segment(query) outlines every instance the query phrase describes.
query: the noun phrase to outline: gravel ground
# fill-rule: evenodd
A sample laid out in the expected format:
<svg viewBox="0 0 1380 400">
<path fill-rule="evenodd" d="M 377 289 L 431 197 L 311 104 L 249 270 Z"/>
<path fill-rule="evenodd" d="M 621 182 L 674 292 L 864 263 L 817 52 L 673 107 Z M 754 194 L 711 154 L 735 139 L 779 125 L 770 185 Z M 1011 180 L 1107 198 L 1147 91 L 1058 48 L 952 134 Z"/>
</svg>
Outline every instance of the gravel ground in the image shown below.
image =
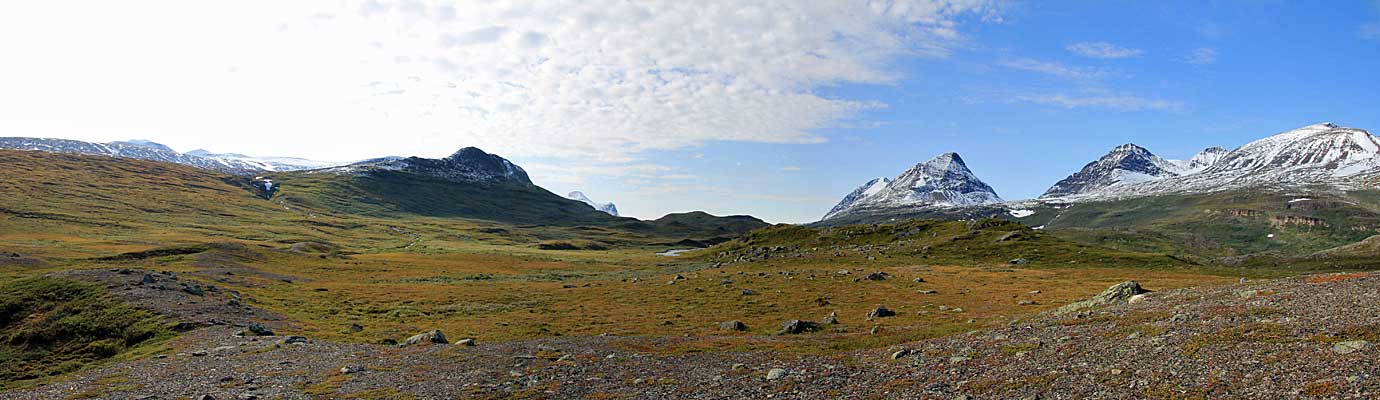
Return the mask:
<svg viewBox="0 0 1380 400">
<path fill-rule="evenodd" d="M 236 322 L 210 325 L 179 336 L 168 354 L 74 374 L 68 381 L 0 395 L 4 399 L 67 399 L 79 394 L 106 399 L 200 398 L 209 394 L 213 399 L 404 398 L 409 395 L 424 399 L 514 397 L 547 398 L 675 398 L 698 399 L 763 398 L 973 398 L 1026 399 L 1137 398 L 1380 398 L 1380 354 L 1371 342 L 1380 341 L 1380 276 L 1350 274 L 1304 277 L 1151 293 L 1133 302 L 1070 315 L 1040 314 L 1000 328 L 875 350 L 831 355 L 800 355 L 765 352 L 714 352 L 679 354 L 639 351 L 703 338 L 663 337 L 567 337 L 515 342 L 400 347 L 289 340 L 285 337 L 236 337 Z M 228 319 L 235 316 L 202 309 L 201 313 Z"/>
</svg>

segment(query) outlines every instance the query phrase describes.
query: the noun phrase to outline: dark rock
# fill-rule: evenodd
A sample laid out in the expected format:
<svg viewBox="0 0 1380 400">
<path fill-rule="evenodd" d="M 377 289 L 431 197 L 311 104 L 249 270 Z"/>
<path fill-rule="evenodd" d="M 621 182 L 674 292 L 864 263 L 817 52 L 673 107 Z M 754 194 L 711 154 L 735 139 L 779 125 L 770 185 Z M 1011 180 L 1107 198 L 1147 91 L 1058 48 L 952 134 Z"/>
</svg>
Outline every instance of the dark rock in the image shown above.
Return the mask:
<svg viewBox="0 0 1380 400">
<path fill-rule="evenodd" d="M 867 319 L 870 320 L 877 318 L 891 317 L 896 315 L 895 312 L 884 307 L 879 306 L 873 310 L 867 315 Z"/>
<path fill-rule="evenodd" d="M 817 331 L 821 329 L 821 326 L 817 323 L 812 321 L 796 320 L 785 321 L 781 330 L 777 332 L 778 335 L 789 334 L 798 334 Z"/>
<path fill-rule="evenodd" d="M 256 336 L 274 336 L 274 332 L 270 329 L 263 325 L 259 323 L 251 323 L 247 328 L 248 332 Z"/>
<path fill-rule="evenodd" d="M 749 329 L 747 325 L 741 321 L 737 320 L 732 320 L 730 321 L 722 322 L 717 325 L 720 330 L 731 331 L 746 331 Z"/>
</svg>

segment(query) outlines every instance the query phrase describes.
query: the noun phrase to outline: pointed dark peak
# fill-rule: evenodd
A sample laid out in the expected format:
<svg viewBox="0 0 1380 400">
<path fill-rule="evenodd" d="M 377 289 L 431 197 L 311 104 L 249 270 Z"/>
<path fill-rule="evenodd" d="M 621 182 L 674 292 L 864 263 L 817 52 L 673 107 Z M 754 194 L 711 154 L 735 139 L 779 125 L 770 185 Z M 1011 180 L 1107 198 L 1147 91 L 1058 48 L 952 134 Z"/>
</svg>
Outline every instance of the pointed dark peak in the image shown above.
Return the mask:
<svg viewBox="0 0 1380 400">
<path fill-rule="evenodd" d="M 398 162 L 384 161 L 385 165 L 398 163 L 397 169 L 457 182 L 498 183 L 517 183 L 525 185 L 532 185 L 529 177 L 522 168 L 502 157 L 488 153 L 475 147 L 465 147 L 447 157 L 440 159 L 432 159 L 413 157 Z"/>
<path fill-rule="evenodd" d="M 947 170 L 953 167 L 962 167 L 966 169 L 966 164 L 960 155 L 954 152 L 947 152 L 942 154 L 941 154 L 926 162 L 927 164 Z"/>
<path fill-rule="evenodd" d="M 465 147 L 447 157 L 447 159 L 469 159 L 494 156 L 476 147 Z"/>
</svg>

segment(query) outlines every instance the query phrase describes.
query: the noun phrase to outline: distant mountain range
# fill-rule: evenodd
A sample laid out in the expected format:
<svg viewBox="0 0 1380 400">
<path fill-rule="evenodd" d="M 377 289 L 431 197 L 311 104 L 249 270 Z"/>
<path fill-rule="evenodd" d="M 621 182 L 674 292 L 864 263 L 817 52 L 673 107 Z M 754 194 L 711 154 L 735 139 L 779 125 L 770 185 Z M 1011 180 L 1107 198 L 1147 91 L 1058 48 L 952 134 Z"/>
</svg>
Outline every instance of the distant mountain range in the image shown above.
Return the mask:
<svg viewBox="0 0 1380 400">
<path fill-rule="evenodd" d="M 337 165 L 342 163 L 322 162 L 290 157 L 255 157 L 236 154 L 217 154 L 204 150 L 198 150 L 186 153 L 180 153 L 165 145 L 145 140 L 134 140 L 105 143 L 96 143 L 63 139 L 9 137 L 0 137 L 0 149 L 26 150 L 73 154 L 97 155 L 174 163 L 238 175 L 251 175 L 262 172 L 305 170 Z"/>
<path fill-rule="evenodd" d="M 597 203 L 590 199 L 582 191 L 572 191 L 565 196 L 569 199 L 579 201 L 589 205 L 595 209 L 604 212 L 613 216 L 619 216 L 618 210 L 614 203 Z"/>
<path fill-rule="evenodd" d="M 1373 179 L 1380 176 L 1380 139 L 1363 130 L 1322 123 L 1295 129 L 1252 142 L 1230 151 L 1217 147 L 1204 149 L 1188 160 L 1166 160 L 1135 144 L 1124 144 L 1056 183 L 1035 201 L 1041 204 L 1064 204 L 1118 200 L 1170 194 L 1196 194 L 1254 188 L 1281 190 L 1307 188 L 1327 188 L 1345 190 L 1371 188 Z M 888 219 L 901 215 L 944 215 L 965 217 L 989 214 L 992 207 L 1009 209 L 1018 219 L 1034 205 L 1029 201 L 1003 202 L 991 188 L 970 172 L 958 154 L 947 153 L 909 169 L 893 180 L 874 178 L 847 195 L 822 218 L 824 222 L 837 219 L 854 223 L 868 220 Z M 965 208 L 983 210 L 964 212 Z"/>
</svg>

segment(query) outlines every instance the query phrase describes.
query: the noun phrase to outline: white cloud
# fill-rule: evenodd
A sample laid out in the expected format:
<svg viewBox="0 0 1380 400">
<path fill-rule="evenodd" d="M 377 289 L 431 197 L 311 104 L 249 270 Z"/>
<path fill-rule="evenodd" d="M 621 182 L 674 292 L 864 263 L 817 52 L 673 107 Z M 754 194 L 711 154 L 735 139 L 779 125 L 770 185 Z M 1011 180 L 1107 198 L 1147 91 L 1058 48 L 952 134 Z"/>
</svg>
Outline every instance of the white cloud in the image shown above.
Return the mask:
<svg viewBox="0 0 1380 400">
<path fill-rule="evenodd" d="M 796 171 L 801 171 L 803 167 L 791 165 L 793 166 L 785 166 L 780 169 L 783 171 L 793 172 Z"/>
<path fill-rule="evenodd" d="M 1184 60 L 1184 62 L 1201 65 L 1212 64 L 1217 62 L 1219 55 L 1218 51 L 1212 48 L 1199 48 L 1193 50 Z"/>
<path fill-rule="evenodd" d="M 1052 62 L 1030 59 L 1017 59 L 1000 62 L 999 64 L 1009 68 L 1046 74 L 1076 81 L 1096 81 L 1116 75 L 1111 71 L 1101 68 L 1068 66 L 1063 64 Z"/>
<path fill-rule="evenodd" d="M 1083 42 L 1068 45 L 1066 49 L 1071 52 L 1086 57 L 1108 59 L 1116 59 L 1134 57 L 1141 55 L 1144 51 L 1140 49 L 1120 47 L 1106 42 Z"/>
<path fill-rule="evenodd" d="M 599 166 L 626 166 L 646 151 L 684 148 L 720 140 L 777 143 L 812 143 L 824 140 L 814 130 L 832 126 L 864 109 L 884 106 L 872 100 L 824 97 L 813 89 L 841 83 L 888 83 L 900 78 L 887 66 L 900 57 L 941 57 L 963 42 L 959 29 L 966 15 L 996 21 L 994 0 L 757 1 L 459 1 L 274 1 L 194 2 L 168 1 L 10 2 L 0 6 L 0 36 L 20 39 L 0 43 L 5 60 L 0 85 L 0 135 L 61 136 L 103 140 L 137 137 L 155 139 L 184 150 L 192 146 L 256 154 L 292 154 L 328 159 L 349 159 L 388 154 L 442 156 L 465 144 L 507 156 L 562 158 Z"/>
<path fill-rule="evenodd" d="M 1032 93 L 1030 94 L 1017 94 L 1005 96 L 1006 102 L 1018 102 L 1031 103 L 1070 109 L 1079 108 L 1103 108 L 1124 111 L 1139 111 L 1143 110 L 1174 111 L 1182 110 L 1184 105 L 1180 102 L 1147 98 L 1126 94 L 1100 93 Z"/>
<path fill-rule="evenodd" d="M 1365 24 L 1358 28 L 1357 34 L 1362 38 L 1367 39 L 1380 39 L 1380 22 L 1375 22 L 1371 23 Z"/>
</svg>

